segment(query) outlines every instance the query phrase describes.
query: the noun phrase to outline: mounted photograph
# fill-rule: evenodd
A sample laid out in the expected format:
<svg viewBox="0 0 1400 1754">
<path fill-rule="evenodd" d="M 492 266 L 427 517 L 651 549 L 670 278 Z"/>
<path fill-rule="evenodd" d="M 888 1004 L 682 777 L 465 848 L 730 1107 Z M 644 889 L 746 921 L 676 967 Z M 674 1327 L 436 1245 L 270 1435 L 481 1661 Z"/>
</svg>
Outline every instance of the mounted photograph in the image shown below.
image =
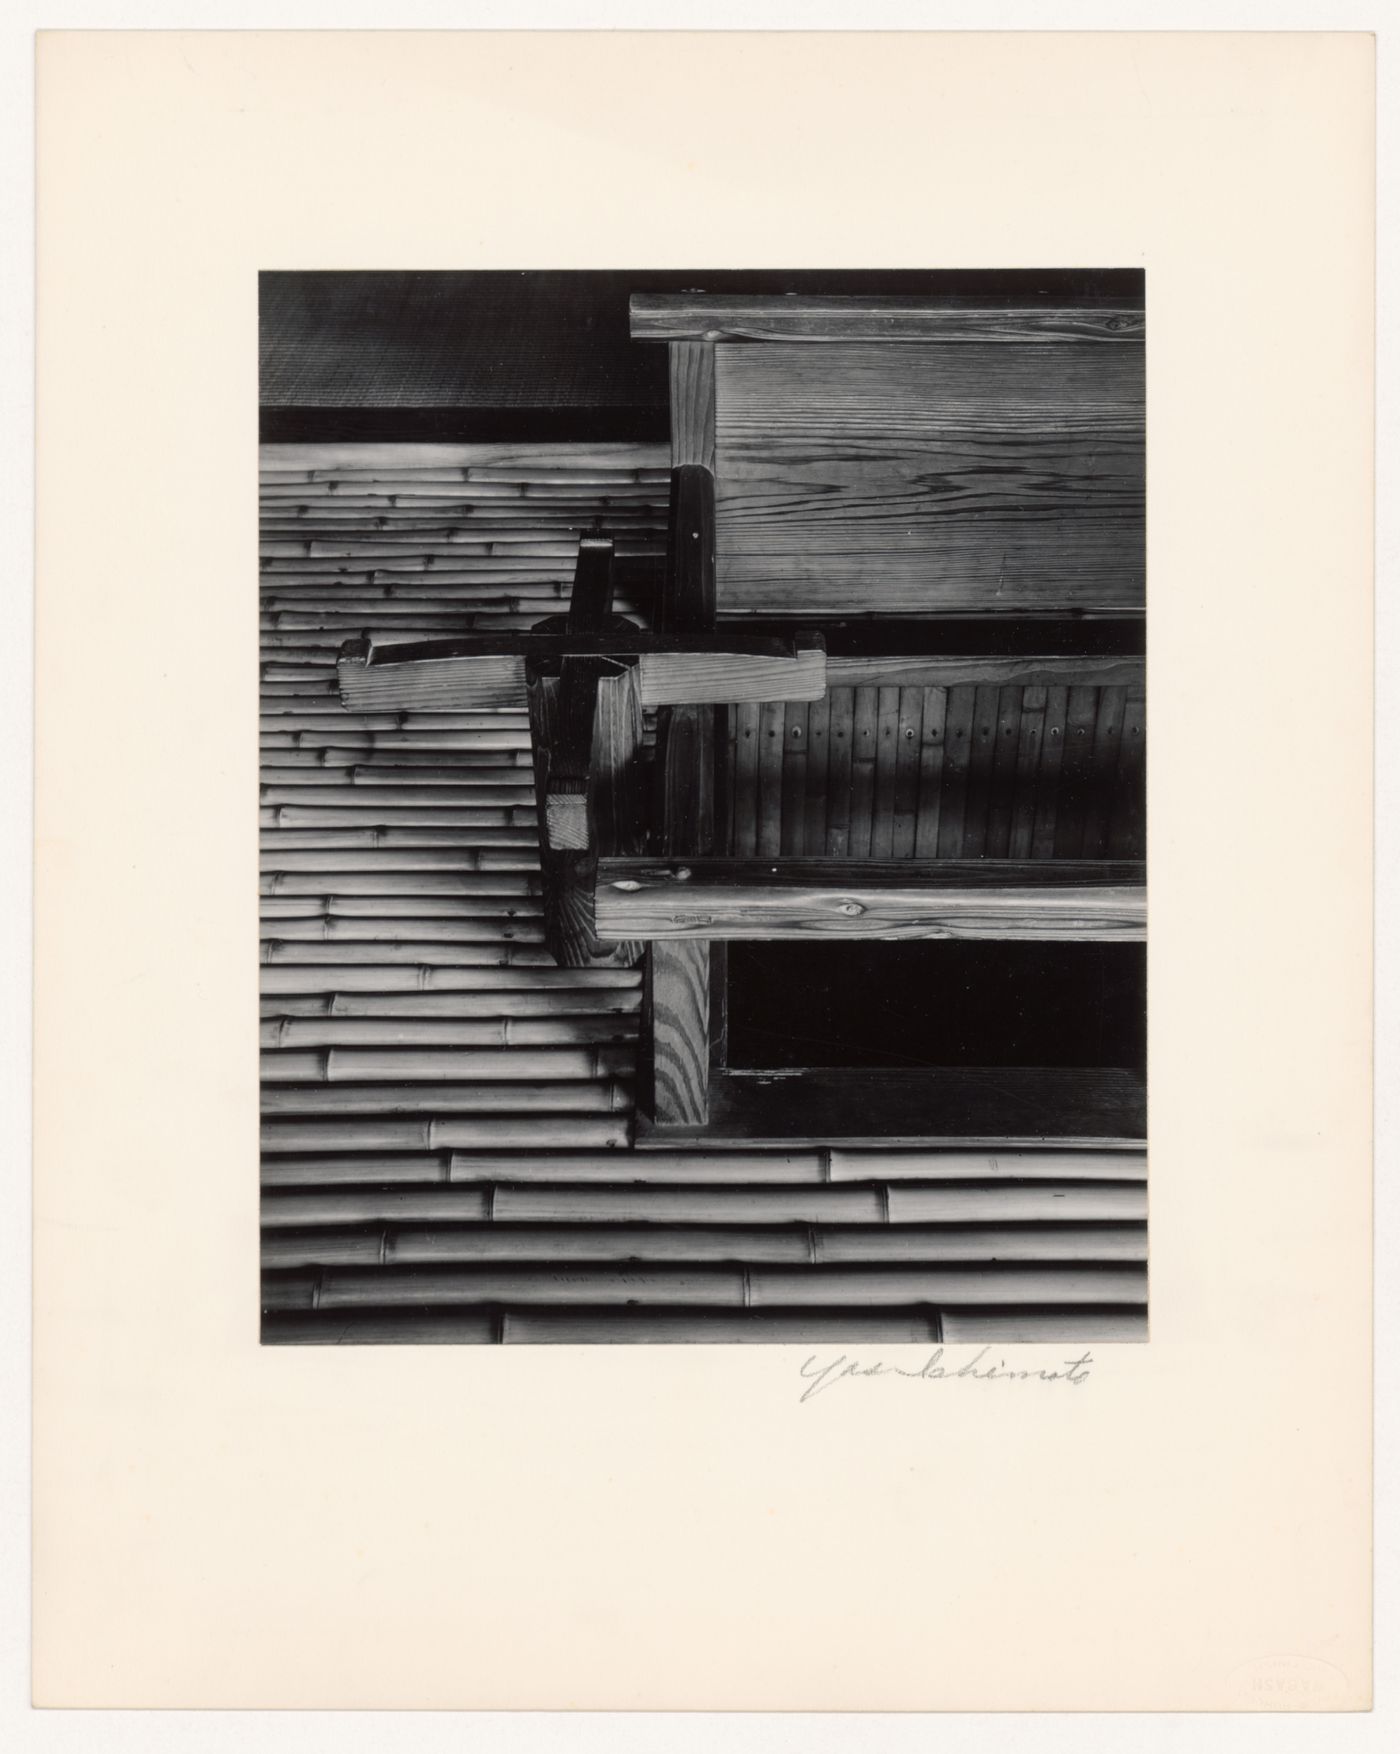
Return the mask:
<svg viewBox="0 0 1400 1754">
<path fill-rule="evenodd" d="M 264 1343 L 970 1343 L 1147 1341 L 1148 1301 L 1144 275 L 1103 267 L 1055 270 L 264 272 L 259 285 L 261 1332 Z"/>
</svg>

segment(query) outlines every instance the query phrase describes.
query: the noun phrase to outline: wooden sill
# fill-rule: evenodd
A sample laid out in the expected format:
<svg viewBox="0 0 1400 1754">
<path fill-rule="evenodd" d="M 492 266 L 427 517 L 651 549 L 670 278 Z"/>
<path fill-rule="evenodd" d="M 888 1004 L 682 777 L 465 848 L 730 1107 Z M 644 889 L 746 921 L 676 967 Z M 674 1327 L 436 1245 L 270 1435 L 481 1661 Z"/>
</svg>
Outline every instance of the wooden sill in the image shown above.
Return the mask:
<svg viewBox="0 0 1400 1754">
<path fill-rule="evenodd" d="M 664 1149 L 671 1145 L 701 1143 L 711 1147 L 842 1145 L 899 1148 L 948 1146 L 1117 1148 L 1141 1146 L 1146 1139 L 1146 1086 L 1141 1074 L 1114 1068 L 976 1068 L 912 1071 L 809 1069 L 793 1072 L 711 1070 L 708 1125 L 660 1127 L 639 1113 L 635 1141 L 638 1149 Z"/>
</svg>

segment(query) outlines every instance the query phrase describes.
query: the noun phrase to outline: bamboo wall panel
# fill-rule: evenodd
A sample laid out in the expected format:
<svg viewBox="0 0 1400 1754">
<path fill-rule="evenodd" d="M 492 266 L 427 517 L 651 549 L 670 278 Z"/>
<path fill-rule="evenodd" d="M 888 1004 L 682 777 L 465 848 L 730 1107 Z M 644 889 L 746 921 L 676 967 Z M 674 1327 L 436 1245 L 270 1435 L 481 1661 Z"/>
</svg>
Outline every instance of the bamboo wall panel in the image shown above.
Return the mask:
<svg viewBox="0 0 1400 1754">
<path fill-rule="evenodd" d="M 648 574 L 664 553 L 670 456 L 666 446 L 373 446 L 263 447 L 261 956 L 263 1339 L 277 1343 L 877 1343 L 1145 1338 L 1146 1161 L 1138 1149 L 874 1149 L 729 1143 L 635 1150 L 632 1108 L 642 990 L 639 968 L 559 968 L 541 946 L 542 897 L 527 715 L 522 711 L 348 712 L 340 707 L 333 664 L 345 639 L 524 629 L 565 607 L 580 533 L 599 524 L 619 544 L 619 612 L 645 619 Z M 1083 725 L 1085 746 L 1069 766 L 1084 857 L 1131 858 L 1141 852 L 1144 719 L 1140 689 L 1096 690 L 1069 715 L 1070 688 L 990 686 L 989 718 L 976 719 L 976 689 L 842 685 L 814 703 L 745 705 L 728 716 L 732 756 L 720 795 L 721 834 L 745 855 L 962 857 L 965 822 L 1018 859 L 1066 857 L 1057 799 L 1063 738 Z M 990 747 L 974 776 L 970 754 L 981 721 Z"/>
<path fill-rule="evenodd" d="M 1062 688 L 981 685 L 832 688 L 820 703 L 775 703 L 731 709 L 736 772 L 727 827 L 732 855 L 819 853 L 857 858 L 1145 858 L 1144 809 L 1145 698 L 1140 679 L 1132 691 L 1121 685 Z M 763 760 L 764 743 L 781 746 L 781 756 Z M 818 765 L 822 784 L 814 787 L 808 770 Z"/>
</svg>

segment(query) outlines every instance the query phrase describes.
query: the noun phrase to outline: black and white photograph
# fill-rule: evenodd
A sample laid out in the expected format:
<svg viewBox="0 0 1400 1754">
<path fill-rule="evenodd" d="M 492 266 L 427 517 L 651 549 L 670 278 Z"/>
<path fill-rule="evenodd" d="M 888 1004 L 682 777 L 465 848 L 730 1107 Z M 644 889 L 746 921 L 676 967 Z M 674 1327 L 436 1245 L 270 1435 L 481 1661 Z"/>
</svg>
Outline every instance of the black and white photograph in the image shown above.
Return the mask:
<svg viewBox="0 0 1400 1754">
<path fill-rule="evenodd" d="M 259 286 L 261 1290 L 263 1343 L 1012 1343 L 1148 1339 L 1144 275 L 1137 269 L 263 272 Z"/>
</svg>

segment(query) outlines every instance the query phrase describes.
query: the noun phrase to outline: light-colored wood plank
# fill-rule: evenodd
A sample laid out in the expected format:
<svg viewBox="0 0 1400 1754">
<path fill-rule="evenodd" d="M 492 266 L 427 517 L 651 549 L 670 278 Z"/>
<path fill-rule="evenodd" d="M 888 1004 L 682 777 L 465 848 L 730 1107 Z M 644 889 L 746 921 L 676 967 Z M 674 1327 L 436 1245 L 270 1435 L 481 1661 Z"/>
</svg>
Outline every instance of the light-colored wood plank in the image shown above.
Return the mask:
<svg viewBox="0 0 1400 1754">
<path fill-rule="evenodd" d="M 715 462 L 715 350 L 705 339 L 675 341 L 669 348 L 669 369 L 672 467 L 699 465 L 713 473 Z"/>
<path fill-rule="evenodd" d="M 983 684 L 999 686 L 1106 685 L 1141 686 L 1145 664 L 1141 657 L 1038 654 L 1006 656 L 920 653 L 860 655 L 829 652 L 825 663 L 830 686 L 899 686 L 942 687 Z"/>
<path fill-rule="evenodd" d="M 629 309 L 633 339 L 678 341 L 917 342 L 1036 345 L 1141 343 L 1146 323 L 1141 302 L 1113 301 L 1048 306 L 1010 298 L 1000 300 L 962 295 L 889 296 L 788 294 L 784 295 L 677 294 L 633 293 Z"/>
<path fill-rule="evenodd" d="M 643 1095 L 649 1112 L 658 1125 L 703 1125 L 708 1115 L 709 1038 L 710 1005 L 709 978 L 709 945 L 704 942 L 653 944 L 648 951 L 644 1031 L 650 1048 L 649 1089 Z"/>
<path fill-rule="evenodd" d="M 998 861 L 916 863 L 896 860 L 843 867 L 831 862 L 784 858 L 778 861 L 694 860 L 682 866 L 642 860 L 600 862 L 596 908 L 599 933 L 620 938 L 661 939 L 854 937 L 1133 940 L 1144 936 L 1145 897 L 1139 866 L 1060 862 L 1056 871 Z"/>
<path fill-rule="evenodd" d="M 723 613 L 842 613 L 858 602 L 866 613 L 999 612 L 1058 609 L 1140 611 L 1143 599 L 1142 353 L 1134 347 L 1105 349 L 840 345 L 817 349 L 779 344 L 717 348 L 718 602 Z"/>
</svg>

